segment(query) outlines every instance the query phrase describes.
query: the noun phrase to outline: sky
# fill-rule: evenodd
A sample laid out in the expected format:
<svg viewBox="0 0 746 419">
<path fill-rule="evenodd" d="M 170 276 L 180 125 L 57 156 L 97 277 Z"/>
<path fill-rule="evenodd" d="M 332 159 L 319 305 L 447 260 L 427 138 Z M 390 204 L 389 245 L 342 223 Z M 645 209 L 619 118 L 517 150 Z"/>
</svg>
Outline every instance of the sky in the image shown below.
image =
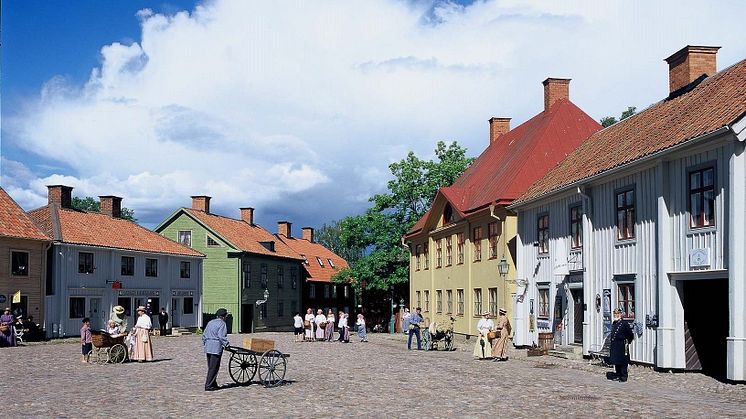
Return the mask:
<svg viewBox="0 0 746 419">
<path fill-rule="evenodd" d="M 226 0 L 117 1 L 6 0 L 2 2 L 0 61 L 0 185 L 27 210 L 46 205 L 46 184 L 73 185 L 75 196 L 119 195 L 144 226 L 153 227 L 179 207 L 191 205 L 191 195 L 212 195 L 212 212 L 238 218 L 240 207 L 255 207 L 255 219 L 273 232 L 279 219 L 293 222 L 295 236 L 303 226 L 316 227 L 366 210 L 369 196 L 386 191 L 390 163 L 403 159 L 410 150 L 429 160 L 438 140 L 457 141 L 474 157 L 488 145 L 488 118 L 511 117 L 513 128 L 543 110 L 542 81 L 548 77 L 571 78 L 570 99 L 594 119 L 619 114 L 630 105 L 642 110 L 668 94 L 668 69 L 664 59 L 686 45 L 722 46 L 717 58 L 719 70 L 746 58 L 745 2 L 662 1 L 420 0 L 254 1 Z"/>
</svg>

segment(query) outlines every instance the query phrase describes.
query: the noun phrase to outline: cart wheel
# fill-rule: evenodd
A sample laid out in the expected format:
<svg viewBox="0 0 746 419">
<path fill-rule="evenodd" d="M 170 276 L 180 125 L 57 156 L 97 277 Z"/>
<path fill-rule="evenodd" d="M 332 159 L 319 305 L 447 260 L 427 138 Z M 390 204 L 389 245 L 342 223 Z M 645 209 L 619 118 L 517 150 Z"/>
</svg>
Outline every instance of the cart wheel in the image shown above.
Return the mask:
<svg viewBox="0 0 746 419">
<path fill-rule="evenodd" d="M 89 363 L 94 364 L 100 363 L 99 362 L 99 357 L 98 352 L 95 348 L 88 353 L 88 359 Z"/>
<path fill-rule="evenodd" d="M 113 363 L 123 363 L 126 358 L 127 350 L 123 344 L 116 344 L 109 349 L 109 361 Z"/>
<path fill-rule="evenodd" d="M 284 382 L 284 377 L 286 372 L 287 362 L 282 353 L 276 350 L 271 350 L 264 353 L 261 357 L 259 363 L 259 379 L 265 387 L 276 387 Z"/>
<path fill-rule="evenodd" d="M 444 349 L 447 351 L 452 351 L 453 349 L 453 343 L 452 339 L 448 338 L 450 339 L 446 339 L 444 343 Z"/>
<path fill-rule="evenodd" d="M 234 382 L 240 385 L 250 384 L 256 373 L 257 369 L 256 355 L 235 352 L 231 356 L 229 363 L 229 373 Z"/>
</svg>

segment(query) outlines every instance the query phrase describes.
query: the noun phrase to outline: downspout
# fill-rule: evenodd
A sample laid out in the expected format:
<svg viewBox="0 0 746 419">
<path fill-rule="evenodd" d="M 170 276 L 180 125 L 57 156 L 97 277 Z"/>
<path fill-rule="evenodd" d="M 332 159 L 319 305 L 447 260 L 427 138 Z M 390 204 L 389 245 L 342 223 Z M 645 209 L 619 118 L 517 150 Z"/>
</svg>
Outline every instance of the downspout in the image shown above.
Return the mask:
<svg viewBox="0 0 746 419">
<path fill-rule="evenodd" d="M 46 332 L 47 318 L 48 315 L 47 310 L 47 299 L 46 288 L 47 284 L 48 268 L 49 250 L 52 246 L 52 242 L 43 242 L 42 247 L 42 264 L 41 287 L 41 292 L 40 299 L 42 307 L 42 311 L 43 315 L 40 320 L 42 325 L 45 337 L 47 336 Z"/>
</svg>

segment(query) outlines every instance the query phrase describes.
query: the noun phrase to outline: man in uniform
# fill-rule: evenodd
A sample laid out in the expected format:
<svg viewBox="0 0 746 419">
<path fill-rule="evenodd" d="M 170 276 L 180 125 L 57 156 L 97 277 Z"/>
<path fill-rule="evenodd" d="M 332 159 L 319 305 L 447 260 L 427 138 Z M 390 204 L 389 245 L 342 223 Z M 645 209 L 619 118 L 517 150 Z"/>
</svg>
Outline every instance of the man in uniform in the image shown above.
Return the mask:
<svg viewBox="0 0 746 419">
<path fill-rule="evenodd" d="M 165 308 L 163 307 L 162 306 L 161 310 L 158 315 L 159 324 L 160 332 L 160 336 L 165 336 L 166 334 L 167 328 L 167 324 L 169 317 L 167 312 Z"/>
<path fill-rule="evenodd" d="M 493 345 L 492 352 L 495 361 L 508 361 L 507 352 L 507 341 L 512 329 L 509 321 L 506 315 L 506 310 L 501 308 L 499 311 L 499 315 L 495 326 L 499 336 Z"/>
<path fill-rule="evenodd" d="M 225 323 L 225 319 L 228 314 L 227 309 L 221 308 L 216 311 L 216 318 L 210 321 L 205 328 L 202 337 L 203 344 L 207 359 L 208 369 L 205 385 L 205 391 L 213 391 L 220 388 L 217 384 L 217 377 L 224 347 L 228 346 L 229 342 L 227 338 L 227 327 Z"/>
</svg>

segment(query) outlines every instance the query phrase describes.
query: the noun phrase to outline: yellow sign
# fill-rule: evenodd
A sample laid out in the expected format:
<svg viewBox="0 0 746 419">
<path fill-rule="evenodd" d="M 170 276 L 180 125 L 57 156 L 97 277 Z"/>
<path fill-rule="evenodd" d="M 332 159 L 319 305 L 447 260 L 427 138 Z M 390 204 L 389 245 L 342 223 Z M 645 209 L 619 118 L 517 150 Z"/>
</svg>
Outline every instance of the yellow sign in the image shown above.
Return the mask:
<svg viewBox="0 0 746 419">
<path fill-rule="evenodd" d="M 21 292 L 20 290 L 13 294 L 12 301 L 12 303 L 20 303 L 21 301 Z"/>
</svg>

